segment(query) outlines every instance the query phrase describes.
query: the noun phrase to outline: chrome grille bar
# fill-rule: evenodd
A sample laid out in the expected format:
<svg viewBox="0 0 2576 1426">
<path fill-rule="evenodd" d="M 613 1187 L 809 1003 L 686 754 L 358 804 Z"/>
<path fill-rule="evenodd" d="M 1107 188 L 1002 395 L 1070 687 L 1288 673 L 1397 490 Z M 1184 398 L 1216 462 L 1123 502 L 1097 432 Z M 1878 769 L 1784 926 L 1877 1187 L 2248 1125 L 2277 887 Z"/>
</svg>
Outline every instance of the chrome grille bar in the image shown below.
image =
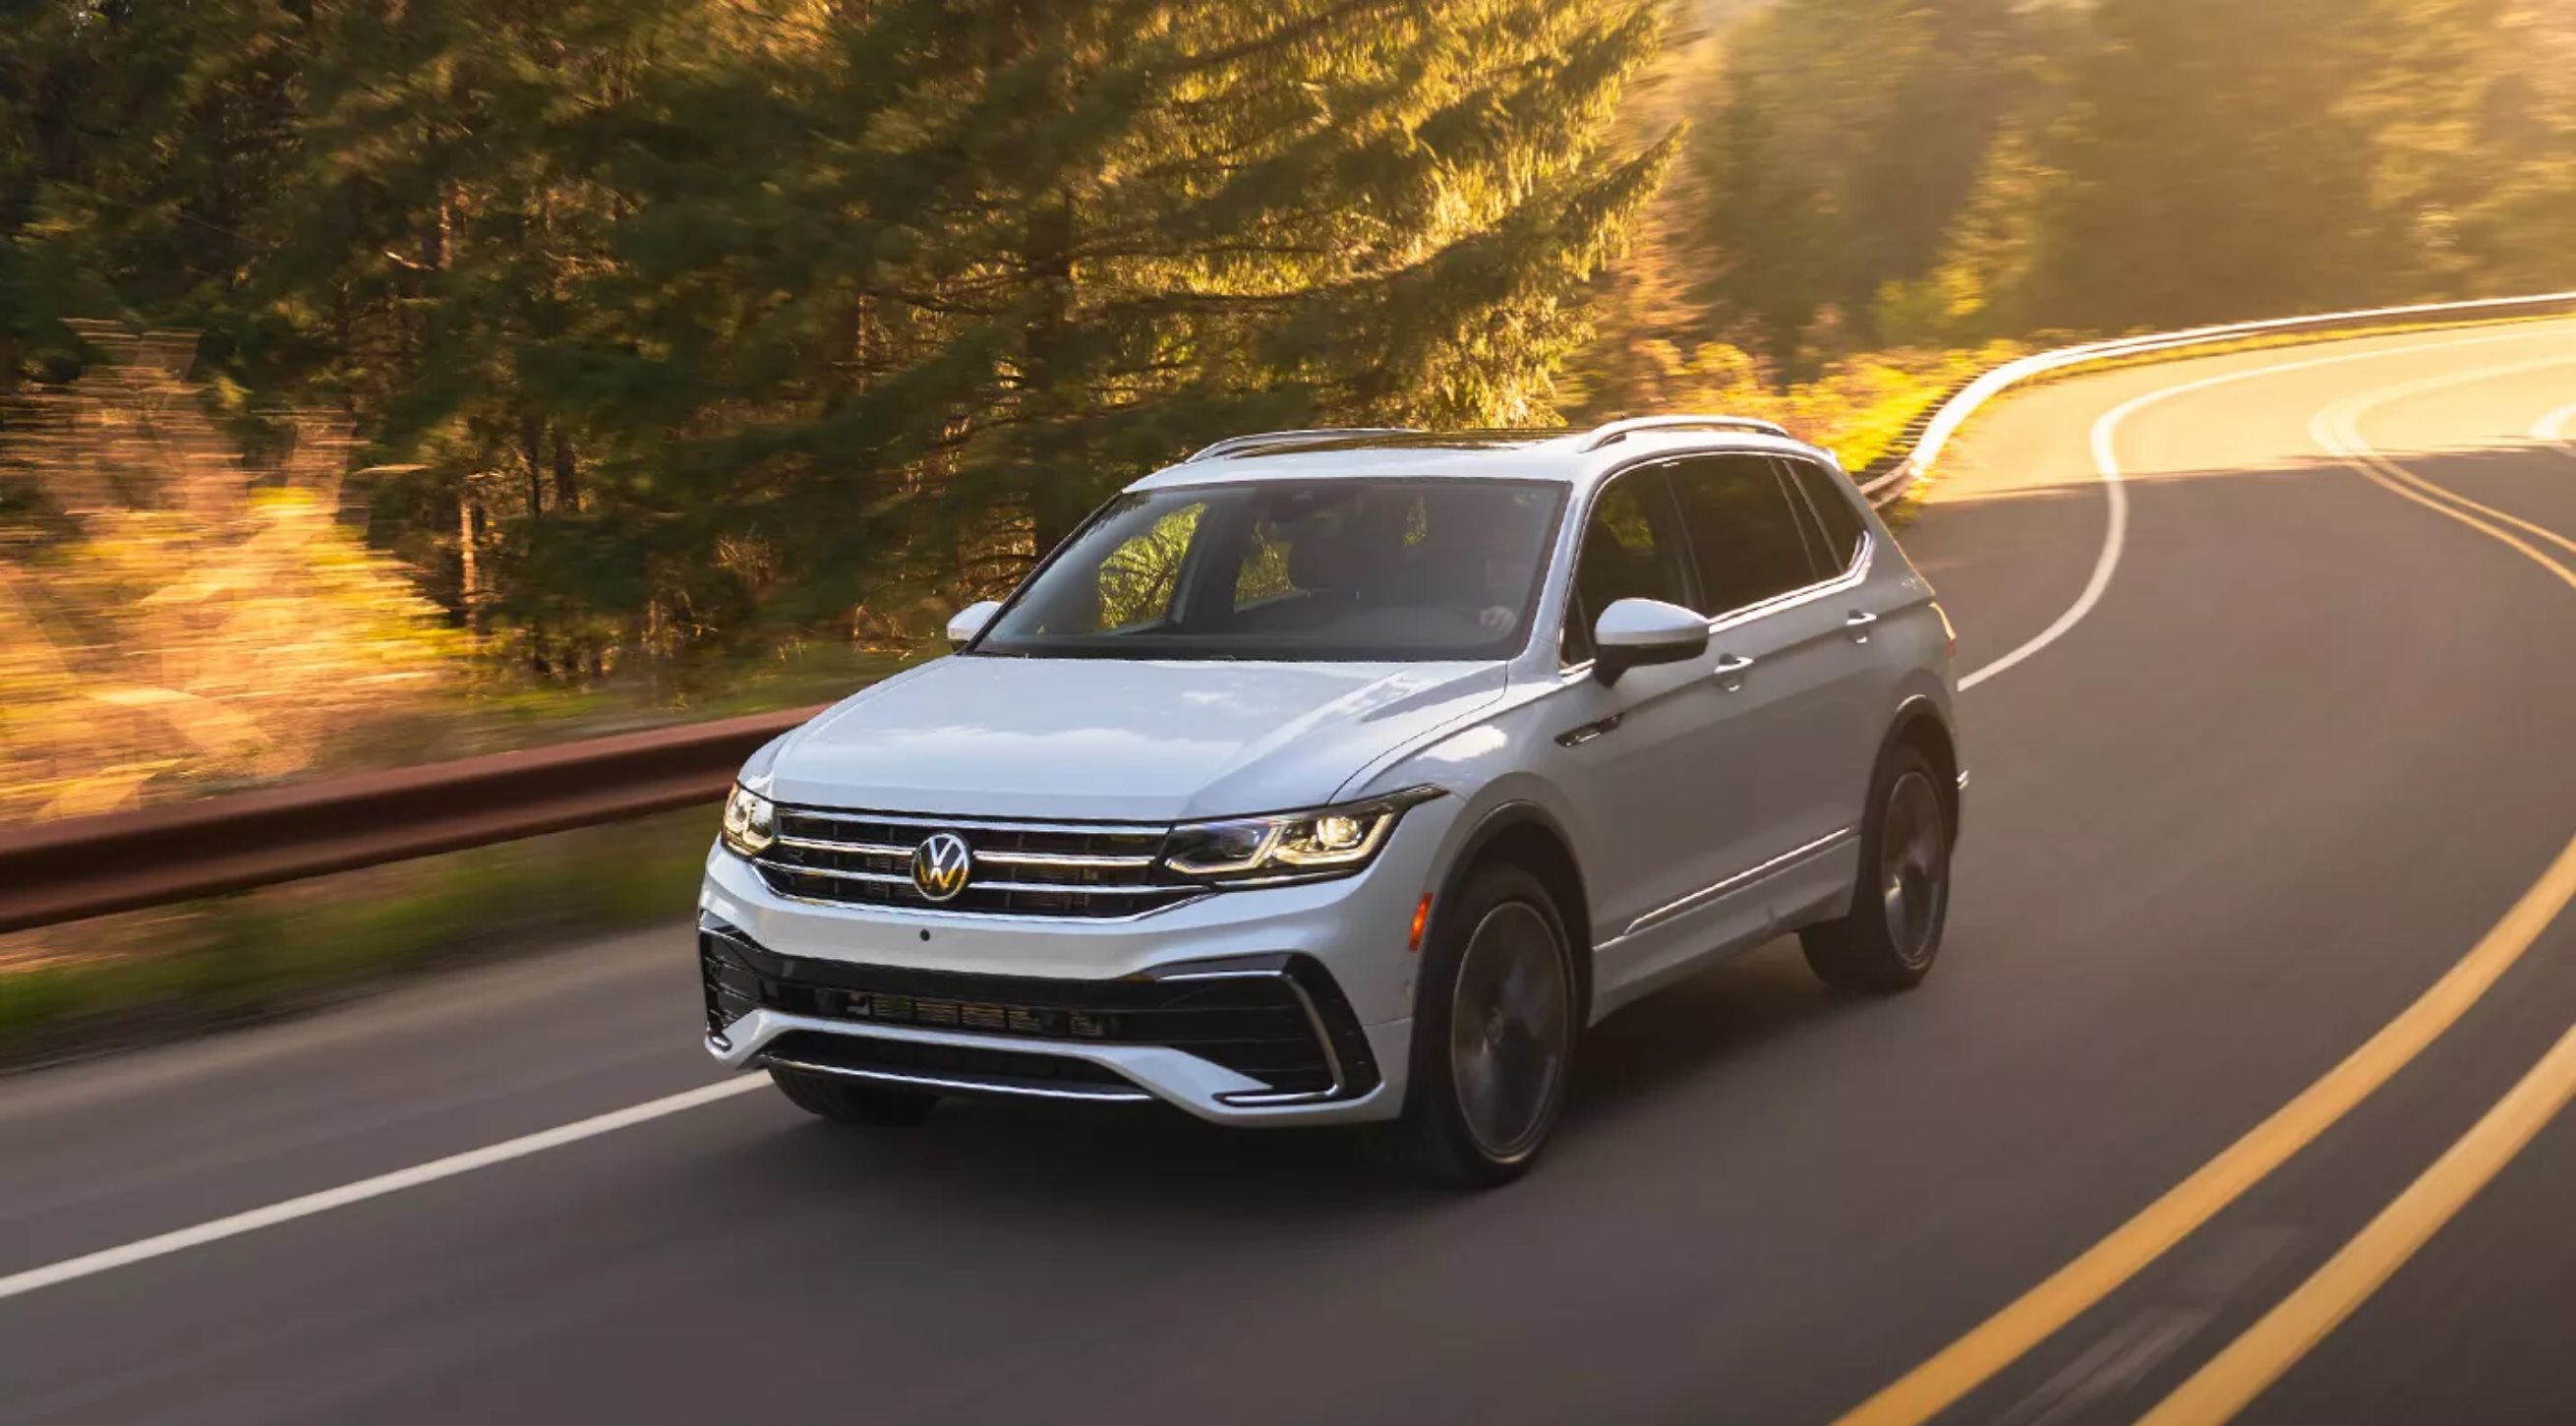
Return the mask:
<svg viewBox="0 0 2576 1426">
<path fill-rule="evenodd" d="M 1170 896 L 1190 889 L 1169 884 L 1155 883 L 1128 885 L 1088 883 L 1032 883 L 978 880 L 971 883 L 972 888 L 979 891 L 1063 894 L 1146 895 Z M 820 867 L 779 865 L 775 869 L 783 873 L 889 885 L 913 886 L 913 878 L 905 874 L 851 871 Z"/>
<path fill-rule="evenodd" d="M 781 804 L 778 810 L 783 815 L 837 822 L 916 827 L 929 831 L 944 830 L 1096 836 L 1161 837 L 1169 831 L 1168 824 L 1129 822 L 1044 822 L 965 817 L 941 817 L 907 813 L 885 813 L 855 809 L 822 808 Z"/>
<path fill-rule="evenodd" d="M 977 863 L 997 865 L 1018 865 L 1072 869 L 1129 870 L 1151 868 L 1159 859 L 1152 855 L 1084 855 L 1030 852 L 977 852 L 973 854 Z"/>
</svg>

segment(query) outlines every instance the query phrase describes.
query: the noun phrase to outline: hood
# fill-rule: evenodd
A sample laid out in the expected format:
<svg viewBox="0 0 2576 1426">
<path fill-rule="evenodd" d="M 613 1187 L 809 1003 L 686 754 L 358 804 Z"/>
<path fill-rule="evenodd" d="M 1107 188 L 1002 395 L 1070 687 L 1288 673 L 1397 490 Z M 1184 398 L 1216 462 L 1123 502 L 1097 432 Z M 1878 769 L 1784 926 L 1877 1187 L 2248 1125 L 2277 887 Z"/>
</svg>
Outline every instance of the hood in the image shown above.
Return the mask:
<svg viewBox="0 0 2576 1426">
<path fill-rule="evenodd" d="M 774 744 L 746 770 L 745 781 L 779 802 L 939 815 L 1165 821 L 1281 810 L 1325 803 L 1372 758 L 1502 696 L 1506 682 L 1503 664 L 1269 663 L 964 656 L 944 658 L 865 689 Z"/>
</svg>

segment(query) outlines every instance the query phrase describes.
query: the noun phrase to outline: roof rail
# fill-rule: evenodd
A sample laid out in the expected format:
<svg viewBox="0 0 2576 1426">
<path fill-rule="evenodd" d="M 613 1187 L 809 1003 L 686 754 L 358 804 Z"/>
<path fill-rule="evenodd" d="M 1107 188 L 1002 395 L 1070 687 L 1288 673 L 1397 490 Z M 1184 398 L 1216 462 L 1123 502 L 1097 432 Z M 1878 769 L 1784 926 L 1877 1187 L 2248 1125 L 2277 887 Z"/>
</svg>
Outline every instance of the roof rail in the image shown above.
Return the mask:
<svg viewBox="0 0 2576 1426">
<path fill-rule="evenodd" d="M 1668 415 L 1631 418 L 1613 421 L 1597 427 L 1587 434 L 1579 450 L 1589 453 L 1616 442 L 1633 433 L 1657 430 L 1712 429 L 1745 431 L 1788 438 L 1791 434 L 1780 424 L 1754 418 L 1724 415 Z"/>
<path fill-rule="evenodd" d="M 1424 434 L 1418 427 L 1387 428 L 1322 428 L 1287 430 L 1250 434 L 1223 439 L 1200 449 L 1187 457 L 1183 464 L 1193 463 L 1261 446 L 1312 443 L 1355 437 Z"/>
</svg>

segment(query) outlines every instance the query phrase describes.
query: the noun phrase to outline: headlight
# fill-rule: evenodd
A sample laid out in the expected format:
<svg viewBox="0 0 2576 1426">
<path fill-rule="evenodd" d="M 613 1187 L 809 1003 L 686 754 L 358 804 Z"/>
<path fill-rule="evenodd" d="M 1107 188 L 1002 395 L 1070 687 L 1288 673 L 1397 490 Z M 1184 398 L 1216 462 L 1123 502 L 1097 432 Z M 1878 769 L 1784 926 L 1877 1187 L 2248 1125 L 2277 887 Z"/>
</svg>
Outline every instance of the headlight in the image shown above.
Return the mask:
<svg viewBox="0 0 2576 1426">
<path fill-rule="evenodd" d="M 1442 795 L 1442 788 L 1423 786 L 1368 800 L 1303 812 L 1180 825 L 1173 830 L 1162 860 L 1167 870 L 1196 881 L 1258 883 L 1312 880 L 1355 873 L 1375 858 L 1406 808 Z"/>
<path fill-rule="evenodd" d="M 770 846 L 775 838 L 775 807 L 769 800 L 736 784 L 725 803 L 722 821 L 722 839 L 727 848 L 746 858 L 755 856 Z"/>
</svg>

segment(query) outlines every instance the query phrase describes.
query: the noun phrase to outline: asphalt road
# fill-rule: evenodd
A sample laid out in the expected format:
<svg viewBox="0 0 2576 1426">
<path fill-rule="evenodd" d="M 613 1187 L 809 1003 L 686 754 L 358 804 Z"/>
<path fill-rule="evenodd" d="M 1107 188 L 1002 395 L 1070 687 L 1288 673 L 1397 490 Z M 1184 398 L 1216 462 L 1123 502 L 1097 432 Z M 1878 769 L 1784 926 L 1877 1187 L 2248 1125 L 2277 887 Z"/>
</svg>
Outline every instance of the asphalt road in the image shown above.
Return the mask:
<svg viewBox="0 0 2576 1426">
<path fill-rule="evenodd" d="M 2207 1166 L 2419 1001 L 2548 873 L 2576 830 L 2576 590 L 2536 557 L 2575 558 L 2576 457 L 2526 434 L 2576 397 L 2576 321 L 2243 352 L 2074 379 L 2024 394 L 1973 427 L 1904 543 L 1941 588 L 1974 671 L 2062 624 L 2061 636 L 1962 695 L 1975 779 L 1944 965 L 1920 992 L 1884 1002 L 1827 995 L 1783 942 L 1620 1014 L 1587 1042 L 1570 1121 L 1540 1172 L 1506 1192 L 1457 1198 L 1392 1185 L 1335 1136 L 1220 1134 L 1171 1117 L 950 1106 L 919 1133 L 855 1134 L 808 1120 L 765 1091 L 729 1097 L 186 1249 L 0 1295 L 0 1423 L 852 1420 L 873 1423 L 1829 1422 L 1903 1377 Z M 320 1017 L 0 1084 L 0 1285 L 13 1275 L 704 1086 L 687 933 L 678 928 L 461 975 Z M 2576 913 L 2514 929 L 2501 974 L 2363 1093 L 2201 1206 L 2172 1243 L 2066 1302 L 2028 1351 L 1985 1352 L 1941 1422 L 2131 1422 L 2212 1361 L 2389 1207 L 2576 1023 Z M 2252 1422 L 2576 1422 L 2576 1115 L 2542 1113 L 2539 1131 L 2421 1244 L 2251 1397 Z M 2524 551 L 2373 481 L 2323 443 L 2342 429 L 2413 475 L 2511 516 Z M 2104 416 L 2126 409 L 2107 442 L 2124 478 L 2125 534 L 2096 599 L 2063 623 L 2101 568 L 2112 506 L 2094 456 Z"/>
</svg>

